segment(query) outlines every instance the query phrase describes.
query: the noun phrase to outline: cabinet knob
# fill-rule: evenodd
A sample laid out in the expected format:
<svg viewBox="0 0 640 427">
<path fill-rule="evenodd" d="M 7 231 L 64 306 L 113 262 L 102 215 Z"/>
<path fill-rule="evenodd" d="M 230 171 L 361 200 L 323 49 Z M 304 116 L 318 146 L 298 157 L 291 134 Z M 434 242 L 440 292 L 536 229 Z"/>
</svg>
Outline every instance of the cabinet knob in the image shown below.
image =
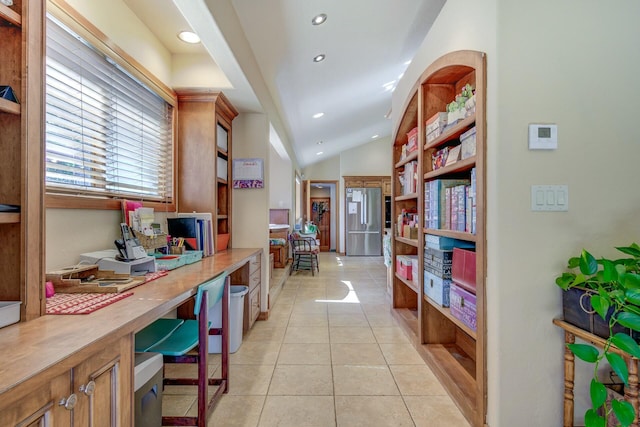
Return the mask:
<svg viewBox="0 0 640 427">
<path fill-rule="evenodd" d="M 78 390 L 88 396 L 92 395 L 95 389 L 95 383 L 92 379 L 92 381 L 90 381 L 85 385 L 81 385 Z"/>
<path fill-rule="evenodd" d="M 73 393 L 66 398 L 62 398 L 59 403 L 59 406 L 63 406 L 64 408 L 68 410 L 72 410 L 75 406 L 77 402 L 77 398 L 76 394 Z"/>
</svg>

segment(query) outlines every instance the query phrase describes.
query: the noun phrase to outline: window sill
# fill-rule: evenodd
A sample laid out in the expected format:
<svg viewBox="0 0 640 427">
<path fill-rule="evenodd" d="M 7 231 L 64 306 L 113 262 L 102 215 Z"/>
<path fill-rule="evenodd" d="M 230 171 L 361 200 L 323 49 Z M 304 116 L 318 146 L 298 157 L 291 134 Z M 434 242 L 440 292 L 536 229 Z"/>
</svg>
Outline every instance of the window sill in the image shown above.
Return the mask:
<svg viewBox="0 0 640 427">
<path fill-rule="evenodd" d="M 53 194 L 45 194 L 45 207 L 55 209 L 81 209 L 104 210 L 122 210 L 122 199 L 106 199 L 77 196 L 72 196 Z M 144 207 L 151 207 L 160 212 L 176 212 L 175 203 L 171 202 L 167 203 L 151 201 L 143 201 Z M 137 201 L 136 199 L 128 199 L 126 200 Z"/>
</svg>

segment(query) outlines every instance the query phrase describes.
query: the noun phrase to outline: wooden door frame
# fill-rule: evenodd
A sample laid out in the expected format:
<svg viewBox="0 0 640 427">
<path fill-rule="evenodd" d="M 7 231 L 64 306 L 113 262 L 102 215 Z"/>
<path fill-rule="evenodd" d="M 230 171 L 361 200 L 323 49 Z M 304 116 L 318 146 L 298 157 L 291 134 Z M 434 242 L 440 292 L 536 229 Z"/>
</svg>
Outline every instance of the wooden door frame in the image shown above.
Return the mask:
<svg viewBox="0 0 640 427">
<path fill-rule="evenodd" d="M 317 180 L 313 179 L 308 181 L 311 184 L 333 184 L 335 187 L 335 199 L 332 204 L 332 214 L 331 218 L 335 219 L 335 225 L 334 230 L 335 236 L 336 252 L 339 252 L 340 240 L 340 236 L 338 231 L 340 226 L 340 180 Z M 329 251 L 331 251 L 331 239 L 329 242 Z"/>
</svg>

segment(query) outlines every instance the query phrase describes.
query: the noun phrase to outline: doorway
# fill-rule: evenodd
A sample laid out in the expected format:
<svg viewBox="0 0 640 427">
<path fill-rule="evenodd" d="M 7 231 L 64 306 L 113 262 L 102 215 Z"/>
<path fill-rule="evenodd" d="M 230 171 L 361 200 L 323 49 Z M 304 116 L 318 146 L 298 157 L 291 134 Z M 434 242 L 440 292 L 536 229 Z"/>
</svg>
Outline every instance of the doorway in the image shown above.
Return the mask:
<svg viewBox="0 0 640 427">
<path fill-rule="evenodd" d="M 308 217 L 314 224 L 318 226 L 318 236 L 320 251 L 327 252 L 335 251 L 337 247 L 337 234 L 338 226 L 337 221 L 339 217 L 338 181 L 313 180 L 309 182 Z"/>
<path fill-rule="evenodd" d="M 319 246 L 321 252 L 327 252 L 330 250 L 331 222 L 331 199 L 328 197 L 311 197 L 311 221 L 318 226 L 318 240 L 320 241 Z"/>
</svg>

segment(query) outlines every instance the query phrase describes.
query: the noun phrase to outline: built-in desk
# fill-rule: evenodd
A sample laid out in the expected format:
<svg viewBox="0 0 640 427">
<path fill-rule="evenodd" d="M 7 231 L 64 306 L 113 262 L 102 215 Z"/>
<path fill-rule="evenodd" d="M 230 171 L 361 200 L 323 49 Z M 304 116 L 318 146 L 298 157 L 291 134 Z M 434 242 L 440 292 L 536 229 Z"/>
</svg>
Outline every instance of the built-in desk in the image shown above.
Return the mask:
<svg viewBox="0 0 640 427">
<path fill-rule="evenodd" d="M 45 425 L 133 425 L 133 334 L 177 307 L 195 294 L 198 285 L 225 271 L 230 274 L 237 270 L 250 268 L 247 263 L 261 257 L 262 249 L 230 249 L 198 262 L 172 271 L 168 275 L 132 289 L 133 295 L 88 315 L 46 315 L 31 321 L 8 326 L 0 330 L 0 425 L 15 425 L 27 420 L 26 426 L 41 418 Z"/>
</svg>

